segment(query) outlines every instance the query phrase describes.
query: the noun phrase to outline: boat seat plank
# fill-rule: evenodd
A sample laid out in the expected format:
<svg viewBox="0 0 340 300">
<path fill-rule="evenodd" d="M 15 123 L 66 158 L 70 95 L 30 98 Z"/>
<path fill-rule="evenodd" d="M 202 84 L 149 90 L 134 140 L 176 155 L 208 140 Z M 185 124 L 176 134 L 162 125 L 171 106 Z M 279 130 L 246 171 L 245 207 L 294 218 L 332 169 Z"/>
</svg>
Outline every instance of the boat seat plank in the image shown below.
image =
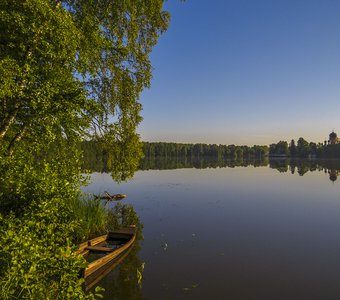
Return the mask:
<svg viewBox="0 0 340 300">
<path fill-rule="evenodd" d="M 81 254 L 82 255 L 88 254 L 86 253 L 89 251 L 85 251 L 86 247 L 96 245 L 106 240 L 107 238 L 107 234 L 100 236 L 93 239 L 87 241 L 81 244 L 76 252 L 77 255 Z"/>
<path fill-rule="evenodd" d="M 105 252 L 112 252 L 115 250 L 112 248 L 107 247 L 95 246 L 88 246 L 84 249 L 92 251 Z"/>
</svg>

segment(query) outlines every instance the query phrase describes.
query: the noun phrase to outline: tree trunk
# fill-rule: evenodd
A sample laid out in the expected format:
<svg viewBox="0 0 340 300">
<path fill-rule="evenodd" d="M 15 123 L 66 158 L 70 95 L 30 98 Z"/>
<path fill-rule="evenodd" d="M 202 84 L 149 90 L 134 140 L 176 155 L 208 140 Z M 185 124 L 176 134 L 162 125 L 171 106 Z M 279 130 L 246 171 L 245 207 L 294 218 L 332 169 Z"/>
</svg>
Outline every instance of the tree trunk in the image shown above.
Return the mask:
<svg viewBox="0 0 340 300">
<path fill-rule="evenodd" d="M 17 133 L 10 143 L 7 149 L 7 154 L 8 156 L 12 156 L 14 148 L 14 145 L 21 140 L 24 136 L 27 130 L 27 126 L 25 125 L 24 125 L 19 133 Z"/>
<path fill-rule="evenodd" d="M 8 115 L 3 121 L 0 127 L 0 140 L 2 140 L 4 138 L 10 127 L 14 122 L 19 108 L 16 108 L 13 112 Z"/>
</svg>

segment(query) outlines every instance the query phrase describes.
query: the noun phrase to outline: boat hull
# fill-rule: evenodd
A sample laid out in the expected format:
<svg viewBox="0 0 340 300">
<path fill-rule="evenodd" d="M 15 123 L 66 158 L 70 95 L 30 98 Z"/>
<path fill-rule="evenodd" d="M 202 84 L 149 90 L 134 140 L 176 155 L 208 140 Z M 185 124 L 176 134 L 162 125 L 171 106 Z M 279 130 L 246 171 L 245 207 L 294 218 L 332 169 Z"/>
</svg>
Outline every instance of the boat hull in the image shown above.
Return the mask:
<svg viewBox="0 0 340 300">
<path fill-rule="evenodd" d="M 76 253 L 85 257 L 85 259 L 92 253 L 102 253 L 103 256 L 89 263 L 83 272 L 83 276 L 85 280 L 85 285 L 88 286 L 90 282 L 96 281 L 97 283 L 96 277 L 101 276 L 108 268 L 113 269 L 112 267 L 118 265 L 125 257 L 129 249 L 131 249 L 134 242 L 136 238 L 136 226 L 130 226 L 120 230 L 106 234 L 81 244 L 77 252 Z M 115 249 L 105 246 L 105 244 L 110 244 L 110 242 L 116 242 L 118 241 L 122 243 Z"/>
</svg>

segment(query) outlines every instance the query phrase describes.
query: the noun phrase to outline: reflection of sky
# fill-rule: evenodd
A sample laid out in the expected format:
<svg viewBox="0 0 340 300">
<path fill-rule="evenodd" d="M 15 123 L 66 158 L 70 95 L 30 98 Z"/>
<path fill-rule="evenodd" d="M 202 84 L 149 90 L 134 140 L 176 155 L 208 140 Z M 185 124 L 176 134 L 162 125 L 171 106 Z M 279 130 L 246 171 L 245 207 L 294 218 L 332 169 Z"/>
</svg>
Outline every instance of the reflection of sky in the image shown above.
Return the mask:
<svg viewBox="0 0 340 300">
<path fill-rule="evenodd" d="M 152 299 L 326 299 L 336 299 L 340 293 L 340 190 L 340 184 L 329 181 L 328 174 L 321 172 L 309 172 L 303 176 L 280 173 L 276 170 L 263 167 L 249 168 L 185 169 L 158 171 L 139 171 L 131 182 L 116 185 L 107 174 L 94 174 L 92 184 L 84 190 L 99 193 L 105 190 L 111 193 L 125 193 L 129 196 L 123 203 L 132 203 L 145 227 L 143 232 L 145 237 L 140 254 L 141 260 L 146 262 L 144 275 L 143 294 Z"/>
<path fill-rule="evenodd" d="M 287 0 L 283 1 L 253 0 L 242 1 L 216 0 L 212 3 L 204 0 L 182 1 L 167 1 L 165 7 L 173 15 L 169 30 L 162 36 L 151 57 L 155 69 L 151 89 L 144 92 L 141 98 L 144 120 L 140 128 L 143 140 L 160 141 L 195 142 L 230 144 L 268 144 L 282 140 L 297 139 L 302 136 L 309 141 L 323 142 L 333 127 L 339 134 L 340 130 L 339 114 L 340 74 L 340 20 L 339 16 L 340 2 L 332 0 Z"/>
</svg>

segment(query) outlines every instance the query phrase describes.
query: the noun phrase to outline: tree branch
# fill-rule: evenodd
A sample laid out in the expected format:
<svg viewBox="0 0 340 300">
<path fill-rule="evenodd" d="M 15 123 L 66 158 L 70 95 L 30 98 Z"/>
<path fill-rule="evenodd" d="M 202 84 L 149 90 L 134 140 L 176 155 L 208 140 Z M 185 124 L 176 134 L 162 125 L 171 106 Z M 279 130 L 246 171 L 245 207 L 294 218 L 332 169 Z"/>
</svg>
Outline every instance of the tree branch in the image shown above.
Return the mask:
<svg viewBox="0 0 340 300">
<path fill-rule="evenodd" d="M 2 140 L 4 138 L 10 127 L 14 122 L 19 109 L 19 107 L 16 107 L 3 121 L 1 124 L 0 129 L 0 140 Z"/>
<path fill-rule="evenodd" d="M 21 140 L 24 136 L 27 130 L 27 126 L 25 124 L 21 129 L 14 137 L 10 143 L 7 149 L 7 154 L 8 156 L 12 156 L 14 148 L 14 145 Z"/>
</svg>

